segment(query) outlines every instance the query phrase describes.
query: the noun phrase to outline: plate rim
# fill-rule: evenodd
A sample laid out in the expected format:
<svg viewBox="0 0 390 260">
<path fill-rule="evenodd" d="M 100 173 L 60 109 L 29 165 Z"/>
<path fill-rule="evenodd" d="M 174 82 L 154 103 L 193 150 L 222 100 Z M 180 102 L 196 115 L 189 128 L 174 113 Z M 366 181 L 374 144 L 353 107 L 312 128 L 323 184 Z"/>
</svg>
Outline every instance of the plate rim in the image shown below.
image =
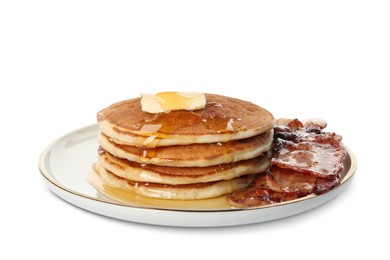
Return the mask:
<svg viewBox="0 0 390 260">
<path fill-rule="evenodd" d="M 340 188 L 355 176 L 357 169 L 357 159 L 355 155 L 349 147 L 343 143 L 342 143 L 346 150 L 351 162 L 350 168 L 344 177 L 336 187 L 334 187 L 329 191 L 323 194 L 317 195 L 313 194 L 293 200 L 280 203 L 261 206 L 246 208 L 215 209 L 191 209 L 169 208 L 163 208 L 148 206 L 139 206 L 127 205 L 113 200 L 109 201 L 94 197 L 69 188 L 62 184 L 54 178 L 53 178 L 48 169 L 46 169 L 45 163 L 52 148 L 56 146 L 60 141 L 85 130 L 96 128 L 96 132 L 99 129 L 98 124 L 91 124 L 86 126 L 79 128 L 65 134 L 51 142 L 43 149 L 39 156 L 38 163 L 38 168 L 43 178 L 59 189 L 63 191 L 82 198 L 96 202 L 99 202 L 115 206 L 119 206 L 127 208 L 147 210 L 154 211 L 175 212 L 198 213 L 234 212 L 237 211 L 246 211 L 259 210 L 284 206 L 302 202 L 317 198 Z"/>
</svg>

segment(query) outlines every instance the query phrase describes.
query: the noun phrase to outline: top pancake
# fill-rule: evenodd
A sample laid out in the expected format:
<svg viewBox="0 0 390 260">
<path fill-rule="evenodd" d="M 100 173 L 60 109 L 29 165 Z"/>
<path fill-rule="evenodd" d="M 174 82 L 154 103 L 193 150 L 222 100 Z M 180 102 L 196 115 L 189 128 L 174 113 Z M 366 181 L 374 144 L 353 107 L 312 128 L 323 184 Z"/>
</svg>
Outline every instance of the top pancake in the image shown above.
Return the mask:
<svg viewBox="0 0 390 260">
<path fill-rule="evenodd" d="M 153 114 L 142 111 L 141 104 L 141 98 L 135 98 L 116 103 L 100 111 L 97 115 L 98 122 L 103 133 L 119 142 L 130 145 L 154 147 L 159 146 L 184 145 L 198 143 L 207 143 L 224 142 L 251 137 L 272 130 L 274 123 L 274 118 L 272 114 L 259 106 L 249 102 L 229 97 L 212 94 L 205 94 L 206 98 L 206 104 L 205 108 L 193 111 L 181 110 L 171 111 L 167 113 L 163 113 Z"/>
</svg>

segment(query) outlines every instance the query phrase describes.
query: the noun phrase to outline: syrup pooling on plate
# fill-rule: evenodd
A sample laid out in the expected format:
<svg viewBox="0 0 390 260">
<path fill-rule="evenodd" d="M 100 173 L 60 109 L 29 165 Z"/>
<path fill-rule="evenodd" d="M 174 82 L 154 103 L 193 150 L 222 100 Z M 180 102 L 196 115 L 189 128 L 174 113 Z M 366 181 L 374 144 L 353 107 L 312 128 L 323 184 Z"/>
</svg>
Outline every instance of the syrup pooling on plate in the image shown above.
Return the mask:
<svg viewBox="0 0 390 260">
<path fill-rule="evenodd" d="M 230 205 L 227 200 L 225 196 L 220 196 L 215 198 L 199 200 L 189 200 L 185 201 L 181 200 L 171 200 L 151 198 L 146 197 L 138 195 L 134 193 L 127 192 L 118 188 L 115 188 L 108 185 L 104 184 L 100 178 L 95 172 L 91 171 L 88 176 L 88 180 L 91 185 L 98 191 L 98 197 L 104 200 L 110 199 L 117 202 L 127 205 L 137 207 L 146 207 L 166 209 L 194 210 L 225 210 L 230 208 Z"/>
</svg>

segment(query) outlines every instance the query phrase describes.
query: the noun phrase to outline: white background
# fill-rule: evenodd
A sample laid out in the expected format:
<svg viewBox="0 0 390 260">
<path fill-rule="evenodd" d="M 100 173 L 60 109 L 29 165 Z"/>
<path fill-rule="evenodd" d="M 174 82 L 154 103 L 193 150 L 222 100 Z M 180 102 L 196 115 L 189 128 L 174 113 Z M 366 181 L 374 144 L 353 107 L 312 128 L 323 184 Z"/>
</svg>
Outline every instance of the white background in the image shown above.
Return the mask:
<svg viewBox="0 0 390 260">
<path fill-rule="evenodd" d="M 227 256 L 239 259 L 314 259 L 367 257 L 381 259 L 388 257 L 389 209 L 389 95 L 384 93 L 390 86 L 390 7 L 388 1 L 201 1 L 146 1 L 15 1 L 0 1 L 0 60 L 1 212 L 0 219 L 1 255 L 9 259 L 24 257 L 44 259 L 145 259 L 181 259 L 192 258 L 223 259 Z M 84 211 L 61 200 L 46 188 L 37 167 L 39 154 L 51 141 L 75 129 L 94 123 L 96 112 L 113 102 L 137 96 L 141 93 L 169 90 L 212 92 L 250 100 L 270 110 L 276 117 L 323 118 L 329 122 L 328 130 L 339 133 L 358 158 L 358 170 L 355 178 L 347 190 L 334 200 L 315 210 L 289 218 L 258 224 L 228 228 L 189 229 L 160 227 L 115 220 Z"/>
</svg>

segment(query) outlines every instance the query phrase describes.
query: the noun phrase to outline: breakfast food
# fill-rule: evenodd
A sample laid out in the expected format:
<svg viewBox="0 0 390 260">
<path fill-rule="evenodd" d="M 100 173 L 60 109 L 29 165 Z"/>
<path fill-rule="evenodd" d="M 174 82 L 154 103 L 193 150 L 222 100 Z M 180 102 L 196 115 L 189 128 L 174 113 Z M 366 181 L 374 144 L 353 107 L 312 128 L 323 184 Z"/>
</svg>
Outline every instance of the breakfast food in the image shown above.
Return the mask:
<svg viewBox="0 0 390 260">
<path fill-rule="evenodd" d="M 165 199 L 188 200 L 212 198 L 234 192 L 249 185 L 258 174 L 264 172 L 269 166 L 269 151 L 273 142 L 274 119 L 271 113 L 257 105 L 246 101 L 214 94 L 164 92 L 153 95 L 145 95 L 141 98 L 130 99 L 112 105 L 100 111 L 97 116 L 101 131 L 99 137 L 98 159 L 93 168 L 95 172 L 106 185 L 148 197 Z"/>
<path fill-rule="evenodd" d="M 246 186 L 254 179 L 254 175 L 248 175 L 224 181 L 203 182 L 197 183 L 172 185 L 153 182 L 138 182 L 123 178 L 120 177 L 107 170 L 97 163 L 94 167 L 103 181 L 107 185 L 140 195 L 152 198 L 167 199 L 186 200 L 203 199 L 217 197 L 231 192 L 237 190 Z"/>
<path fill-rule="evenodd" d="M 140 147 L 115 143 L 115 139 L 110 138 L 101 133 L 98 139 L 100 144 L 105 150 L 114 155 L 135 162 L 143 164 L 151 164 L 163 166 L 182 167 L 201 167 L 217 165 L 227 163 L 254 158 L 261 155 L 269 150 L 271 146 L 273 138 L 273 134 L 272 131 L 242 140 L 236 140 L 224 143 L 214 143 L 181 145 L 173 146 L 149 147 Z"/>
<path fill-rule="evenodd" d="M 182 167 L 162 166 L 151 164 L 141 164 L 114 156 L 100 147 L 98 153 L 99 153 L 98 160 L 101 166 L 118 176 L 122 178 L 139 182 L 152 182 L 164 184 L 172 184 L 172 185 L 210 182 L 222 180 L 229 180 L 243 175 L 252 174 L 265 171 L 269 165 L 269 158 L 266 156 L 259 156 L 252 159 L 237 161 L 237 162 L 201 167 Z"/>
<path fill-rule="evenodd" d="M 93 166 L 94 173 L 104 185 L 146 198 L 153 198 L 169 200 L 200 200 L 224 196 L 227 203 L 236 208 L 256 207 L 289 201 L 305 196 L 325 193 L 340 183 L 346 152 L 339 135 L 323 131 L 327 124 L 324 120 L 314 119 L 303 121 L 296 119 L 279 119 L 275 121 L 271 113 L 257 105 L 246 101 L 214 94 L 167 92 L 152 94 L 143 94 L 141 98 L 135 98 L 116 103 L 100 111 L 97 115 L 100 132 L 98 138 L 99 145 L 97 162 Z"/>
<path fill-rule="evenodd" d="M 271 131 L 274 125 L 274 119 L 271 113 L 264 109 L 252 103 L 237 99 L 219 95 L 209 94 L 205 94 L 206 103 L 204 108 L 196 110 L 175 110 L 163 113 L 149 113 L 142 110 L 141 98 L 130 99 L 112 105 L 104 109 L 98 113 L 97 118 L 102 133 L 116 140 L 117 143 L 126 144 L 133 146 L 143 146 L 147 147 L 160 146 L 186 145 L 197 143 L 212 143 L 225 142 L 243 139 Z"/>
<path fill-rule="evenodd" d="M 236 207 L 247 207 L 260 206 L 277 203 L 294 199 L 312 194 L 321 194 L 326 192 L 340 182 L 343 163 L 347 153 L 341 143 L 341 137 L 335 134 L 321 131 L 326 127 L 326 122 L 322 120 L 312 120 L 303 123 L 296 119 L 292 120 L 282 120 L 278 120 L 275 129 L 274 151 L 271 160 L 271 165 L 266 173 L 260 175 L 254 180 L 250 186 L 238 191 L 232 193 L 227 196 L 230 203 Z"/>
</svg>

